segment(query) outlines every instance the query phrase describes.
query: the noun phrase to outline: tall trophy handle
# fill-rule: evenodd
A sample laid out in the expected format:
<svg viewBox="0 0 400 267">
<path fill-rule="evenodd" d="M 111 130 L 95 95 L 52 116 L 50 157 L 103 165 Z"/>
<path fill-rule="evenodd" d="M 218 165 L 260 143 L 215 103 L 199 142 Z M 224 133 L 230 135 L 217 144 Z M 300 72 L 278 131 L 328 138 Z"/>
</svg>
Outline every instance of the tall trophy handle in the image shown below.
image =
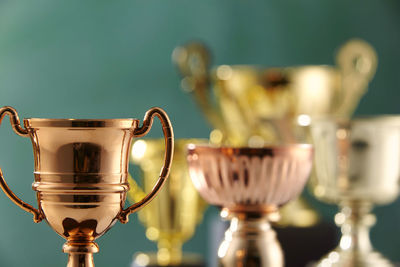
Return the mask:
<svg viewBox="0 0 400 267">
<path fill-rule="evenodd" d="M 13 202 L 22 209 L 33 214 L 34 218 L 33 219 L 35 223 L 39 223 L 44 217 L 42 213 L 37 209 L 23 201 L 14 194 L 7 184 L 5 180 L 1 168 L 0 171 L 0 186 L 3 191 L 7 196 Z M 14 108 L 7 106 L 0 108 L 0 126 L 5 115 L 9 115 L 11 124 L 14 131 L 17 135 L 24 137 L 28 137 L 28 133 L 27 129 L 21 127 L 20 120 L 16 111 Z"/>
<path fill-rule="evenodd" d="M 211 96 L 210 87 L 210 82 L 209 67 L 211 59 L 210 52 L 204 44 L 197 42 L 192 42 L 185 45 L 176 47 L 172 54 L 172 60 L 177 66 L 182 77 L 181 85 L 184 90 L 193 94 L 195 99 L 208 120 L 213 127 L 221 130 L 225 127 L 223 120 L 217 107 Z"/>
<path fill-rule="evenodd" d="M 367 89 L 369 81 L 372 79 L 375 74 L 377 66 L 377 55 L 375 50 L 371 45 L 364 41 L 359 39 L 351 39 L 340 48 L 336 56 L 336 62 L 342 72 L 342 86 L 344 94 L 344 99 L 337 112 L 337 115 L 347 117 L 354 112 L 359 100 L 365 93 Z"/>
<path fill-rule="evenodd" d="M 168 176 L 170 169 L 173 157 L 174 145 L 174 141 L 173 130 L 169 119 L 165 111 L 160 108 L 154 107 L 147 111 L 144 117 L 142 126 L 134 130 L 134 137 L 142 137 L 148 133 L 152 126 L 153 120 L 156 115 L 158 117 L 162 125 L 165 143 L 164 165 L 162 167 L 161 172 L 159 178 L 156 183 L 151 192 L 146 195 L 143 199 L 124 210 L 122 210 L 118 216 L 119 221 L 124 224 L 128 222 L 128 217 L 130 214 L 135 212 L 147 205 L 157 194 L 164 184 Z"/>
</svg>

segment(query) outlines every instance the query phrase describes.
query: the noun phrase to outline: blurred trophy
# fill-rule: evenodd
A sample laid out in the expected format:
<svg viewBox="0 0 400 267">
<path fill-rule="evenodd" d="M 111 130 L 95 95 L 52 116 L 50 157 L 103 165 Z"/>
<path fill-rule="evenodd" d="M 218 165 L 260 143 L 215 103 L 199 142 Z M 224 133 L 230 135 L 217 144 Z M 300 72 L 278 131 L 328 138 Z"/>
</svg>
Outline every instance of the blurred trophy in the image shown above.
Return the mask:
<svg viewBox="0 0 400 267">
<path fill-rule="evenodd" d="M 270 222 L 279 219 L 279 208 L 300 194 L 306 182 L 311 170 L 313 157 L 312 145 L 298 144 L 281 146 L 273 146 L 261 148 L 236 147 L 220 147 L 189 145 L 187 158 L 189 165 L 189 172 L 194 185 L 201 195 L 208 203 L 222 208 L 221 216 L 231 220 L 230 226 L 225 234 L 225 238 L 218 250 L 219 266 L 228 267 L 242 266 L 279 267 L 284 267 L 283 252 L 276 238 L 276 234 L 270 226 Z"/>
<path fill-rule="evenodd" d="M 347 120 L 341 120 L 325 119 L 315 120 L 311 126 L 311 132 L 314 140 L 315 152 L 314 174 L 312 180 L 313 192 L 315 196 L 323 201 L 339 205 L 341 210 L 335 217 L 335 223 L 341 227 L 342 236 L 338 247 L 321 260 L 316 266 L 327 267 L 367 267 L 393 266 L 389 261 L 373 249 L 369 237 L 369 229 L 375 222 L 375 218 L 370 212 L 375 204 L 386 204 L 395 200 L 399 193 L 400 159 L 400 116 L 378 116 L 356 119 L 351 121 Z"/>
<path fill-rule="evenodd" d="M 129 214 L 135 212 L 150 202 L 159 191 L 165 182 L 168 175 L 173 153 L 173 132 L 167 115 L 162 109 L 152 108 L 145 115 L 142 126 L 137 119 L 106 119 L 102 120 L 62 119 L 49 119 L 33 118 L 24 120 L 24 127 L 20 126 L 20 121 L 16 111 L 10 107 L 2 107 L 0 111 L 0 122 L 9 114 L 12 128 L 18 135 L 31 138 L 33 146 L 35 163 L 34 168 L 35 181 L 32 186 L 36 193 L 39 207 L 37 209 L 19 199 L 6 184 L 2 173 L 0 170 L 0 185 L 4 192 L 13 202 L 24 210 L 33 214 L 36 224 L 44 219 L 56 232 L 67 240 L 63 247 L 63 251 L 69 254 L 68 267 L 94 267 L 93 253 L 97 253 L 99 249 L 95 241 L 112 227 L 118 219 L 122 223 L 127 223 Z M 134 137 L 140 137 L 146 135 L 150 129 L 155 115 L 159 118 L 163 126 L 165 145 L 165 155 L 161 172 L 150 193 L 128 208 L 123 210 L 127 192 L 129 188 L 127 180 L 128 172 L 128 156 L 131 142 Z"/>
<path fill-rule="evenodd" d="M 135 258 L 132 266 L 204 266 L 204 262 L 200 256 L 192 253 L 182 253 L 182 244 L 194 235 L 196 225 L 202 220 L 202 214 L 205 207 L 204 201 L 200 198 L 189 177 L 186 159 L 186 145 L 190 143 L 208 143 L 208 140 L 194 139 L 178 139 L 175 143 L 174 159 L 169 178 L 163 189 L 155 200 L 144 209 L 138 213 L 141 221 L 146 227 L 146 235 L 148 239 L 158 242 L 158 253 L 138 253 Z M 158 166 L 163 162 L 163 140 L 159 139 L 146 140 L 137 140 L 133 145 L 131 161 L 140 166 L 143 174 L 142 184 L 144 189 L 141 189 L 135 181 L 130 178 L 129 182 L 133 190 L 129 191 L 128 197 L 135 202 L 143 197 L 144 193 L 151 190 L 158 172 Z"/>
<path fill-rule="evenodd" d="M 220 65 L 209 71 L 210 55 L 205 46 L 199 43 L 190 43 L 175 49 L 172 56 L 183 77 L 181 84 L 184 89 L 192 93 L 203 112 L 214 128 L 210 135 L 210 143 L 240 146 L 260 147 L 265 145 L 309 142 L 308 127 L 314 117 L 326 115 L 347 118 L 352 114 L 360 99 L 366 91 L 369 82 L 374 75 L 377 64 L 377 58 L 374 49 L 368 44 L 361 40 L 355 39 L 349 41 L 340 48 L 336 56 L 337 66 L 317 65 L 287 67 L 281 68 L 266 68 L 247 65 Z M 295 200 L 297 206 L 289 211 L 283 213 L 283 221 L 287 224 L 295 226 L 311 226 L 317 221 L 317 214 L 303 203 Z"/>
</svg>

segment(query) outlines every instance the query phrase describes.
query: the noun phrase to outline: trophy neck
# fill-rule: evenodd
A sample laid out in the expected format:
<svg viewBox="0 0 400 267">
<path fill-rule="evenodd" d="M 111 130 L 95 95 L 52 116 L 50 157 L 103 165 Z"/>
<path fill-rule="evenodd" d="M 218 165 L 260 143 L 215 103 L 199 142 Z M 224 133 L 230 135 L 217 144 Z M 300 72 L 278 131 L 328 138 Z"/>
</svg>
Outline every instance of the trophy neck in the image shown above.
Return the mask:
<svg viewBox="0 0 400 267">
<path fill-rule="evenodd" d="M 234 217 L 231 219 L 231 223 L 228 231 L 233 235 L 237 234 L 241 235 L 245 235 L 247 237 L 251 238 L 252 236 L 256 237 L 260 235 L 270 231 L 273 232 L 273 231 L 267 217 L 265 216 L 266 217 L 254 218 L 249 218 L 243 219 L 240 217 Z"/>
<path fill-rule="evenodd" d="M 283 253 L 280 245 L 276 237 L 276 232 L 272 229 L 267 216 L 263 216 L 258 218 L 248 218 L 244 219 L 239 216 L 232 216 L 230 227 L 225 233 L 225 238 L 218 250 L 218 255 L 220 263 L 220 266 L 226 267 L 231 266 L 249 266 L 256 261 L 261 267 L 271 266 L 284 267 Z"/>
<path fill-rule="evenodd" d="M 93 254 L 83 254 L 71 253 L 73 254 L 69 254 L 69 257 L 67 267 L 94 267 Z"/>
<path fill-rule="evenodd" d="M 84 241 L 78 242 L 69 241 L 63 245 L 63 252 L 68 253 L 69 257 L 67 267 L 94 267 L 93 254 L 94 253 L 98 253 L 99 249 L 97 244 L 91 241 L 87 241 L 87 242 Z"/>
</svg>

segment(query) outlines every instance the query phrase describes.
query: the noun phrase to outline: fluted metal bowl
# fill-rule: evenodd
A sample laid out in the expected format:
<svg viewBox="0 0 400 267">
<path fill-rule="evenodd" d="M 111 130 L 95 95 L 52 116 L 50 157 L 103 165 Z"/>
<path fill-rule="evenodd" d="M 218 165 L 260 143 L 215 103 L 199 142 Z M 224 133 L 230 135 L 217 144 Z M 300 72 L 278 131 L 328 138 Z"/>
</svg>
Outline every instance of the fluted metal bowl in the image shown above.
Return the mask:
<svg viewBox="0 0 400 267">
<path fill-rule="evenodd" d="M 190 176 L 194 185 L 204 199 L 211 204 L 229 209 L 234 212 L 239 210 L 272 211 L 283 205 L 301 193 L 311 170 L 313 157 L 313 149 L 311 145 L 305 144 L 298 144 L 257 148 L 248 148 L 216 147 L 192 144 L 188 146 L 188 159 Z"/>
</svg>

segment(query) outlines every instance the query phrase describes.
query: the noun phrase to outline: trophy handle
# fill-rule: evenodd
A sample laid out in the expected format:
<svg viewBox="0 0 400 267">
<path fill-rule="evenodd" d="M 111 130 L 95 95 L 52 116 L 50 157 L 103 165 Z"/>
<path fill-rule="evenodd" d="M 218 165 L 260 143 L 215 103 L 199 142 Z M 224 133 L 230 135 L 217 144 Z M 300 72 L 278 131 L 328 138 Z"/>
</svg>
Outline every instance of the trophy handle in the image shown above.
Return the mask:
<svg viewBox="0 0 400 267">
<path fill-rule="evenodd" d="M 365 93 L 367 89 L 369 81 L 372 79 L 375 74 L 377 66 L 377 61 L 378 61 L 376 52 L 372 46 L 363 40 L 357 39 L 351 39 L 340 48 L 336 56 L 336 61 L 342 72 L 342 85 L 344 96 L 344 98 L 336 114 L 340 116 L 348 117 L 353 113 L 360 99 Z"/>
<path fill-rule="evenodd" d="M 162 125 L 165 143 L 164 165 L 162 167 L 161 172 L 159 178 L 156 183 L 151 192 L 146 195 L 143 199 L 124 210 L 122 210 L 118 216 L 119 221 L 124 224 L 128 222 L 128 217 L 130 214 L 135 212 L 147 205 L 156 195 L 162 187 L 167 179 L 172 161 L 174 148 L 173 130 L 169 119 L 165 111 L 160 108 L 155 107 L 147 111 L 144 117 L 142 126 L 134 130 L 134 137 L 142 137 L 148 133 L 152 126 L 153 120 L 156 115 L 158 117 Z"/>
<path fill-rule="evenodd" d="M 33 214 L 34 216 L 34 222 L 36 223 L 40 222 L 43 218 L 42 213 L 37 209 L 23 201 L 14 194 L 7 184 L 5 180 L 1 168 L 0 171 L 0 186 L 9 199 L 22 209 Z M 27 129 L 21 127 L 19 118 L 17 113 L 15 109 L 9 106 L 5 106 L 0 109 L 0 125 L 5 115 L 9 115 L 11 125 L 15 133 L 20 136 L 25 137 L 29 136 Z"/>
<path fill-rule="evenodd" d="M 224 130 L 225 126 L 224 121 L 218 108 L 210 95 L 210 80 L 209 73 L 210 57 L 210 52 L 204 44 L 197 42 L 192 42 L 185 45 L 176 47 L 172 54 L 172 61 L 175 63 L 183 77 L 181 85 L 184 90 L 193 94 L 195 99 L 211 125 L 215 128 L 222 130 Z"/>
</svg>

